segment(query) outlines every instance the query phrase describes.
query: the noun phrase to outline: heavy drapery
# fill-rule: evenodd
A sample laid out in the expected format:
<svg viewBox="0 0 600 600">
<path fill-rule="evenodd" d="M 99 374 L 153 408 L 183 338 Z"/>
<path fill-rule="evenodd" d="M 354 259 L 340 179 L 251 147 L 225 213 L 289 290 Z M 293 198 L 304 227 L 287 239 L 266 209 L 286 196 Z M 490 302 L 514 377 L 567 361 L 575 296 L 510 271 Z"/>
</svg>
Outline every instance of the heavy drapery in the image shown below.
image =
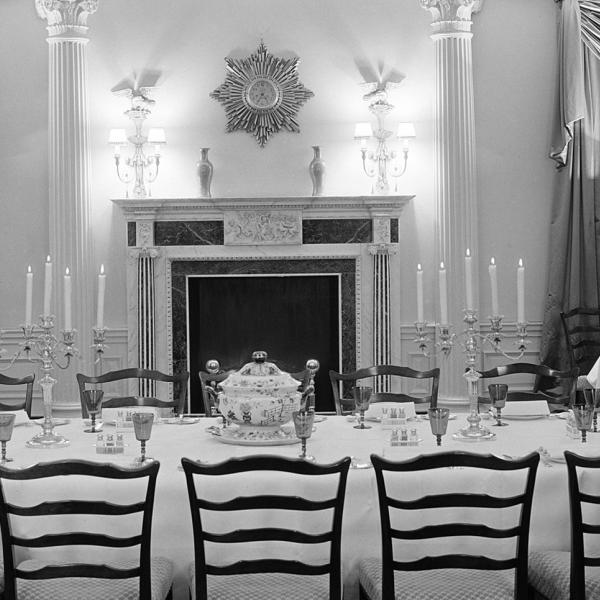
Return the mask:
<svg viewBox="0 0 600 600">
<path fill-rule="evenodd" d="M 551 222 L 548 278 L 540 354 L 541 362 L 550 366 L 566 368 L 568 361 L 559 313 L 578 306 L 599 307 L 599 281 L 598 260 L 599 250 L 600 186 L 598 175 L 600 168 L 599 112 L 600 108 L 600 0 L 563 0 L 560 13 L 559 34 L 558 96 L 556 127 L 550 156 L 557 161 L 557 169 Z"/>
</svg>

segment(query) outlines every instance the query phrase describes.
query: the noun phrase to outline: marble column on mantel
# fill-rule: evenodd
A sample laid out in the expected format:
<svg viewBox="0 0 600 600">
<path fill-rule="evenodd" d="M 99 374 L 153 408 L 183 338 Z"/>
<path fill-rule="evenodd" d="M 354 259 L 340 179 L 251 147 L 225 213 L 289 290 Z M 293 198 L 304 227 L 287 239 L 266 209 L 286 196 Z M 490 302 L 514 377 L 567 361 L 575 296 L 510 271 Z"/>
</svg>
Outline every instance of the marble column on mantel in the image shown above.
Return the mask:
<svg viewBox="0 0 600 600">
<path fill-rule="evenodd" d="M 93 291 L 92 245 L 90 237 L 89 126 L 87 103 L 87 17 L 97 11 L 98 0 L 34 0 L 39 17 L 47 21 L 49 52 L 49 111 L 48 116 L 49 144 L 49 252 L 54 262 L 53 309 L 56 319 L 56 331 L 60 331 L 64 323 L 63 307 L 64 303 L 62 280 L 66 266 L 71 270 L 73 282 L 72 317 L 73 326 L 77 331 L 76 344 L 81 354 L 68 371 L 58 373 L 58 383 L 55 389 L 55 408 L 72 409 L 79 406 L 78 391 L 73 372 L 94 373 L 91 346 Z"/>
<path fill-rule="evenodd" d="M 467 387 L 463 375 L 465 368 L 465 357 L 461 350 L 465 297 L 465 267 L 464 260 L 466 249 L 470 249 L 476 265 L 478 255 L 474 104 L 471 37 L 472 14 L 480 10 L 483 0 L 419 0 L 423 8 L 431 13 L 436 69 L 435 122 L 436 246 L 437 265 L 443 261 L 448 269 L 448 315 L 457 336 L 452 353 L 443 366 L 440 384 L 440 399 L 449 402 L 465 403 L 467 398 Z M 477 269 L 473 269 L 474 307 L 478 306 L 478 284 Z"/>
<path fill-rule="evenodd" d="M 390 274 L 390 256 L 396 253 L 398 244 L 391 244 L 391 224 L 389 215 L 383 216 L 373 215 L 373 243 L 369 247 L 369 252 L 373 257 L 373 365 L 387 365 L 392 364 L 392 357 L 391 314 L 390 307 L 391 303 Z M 373 384 L 374 392 L 378 393 L 391 391 L 391 378 L 388 374 L 376 377 Z"/>
</svg>

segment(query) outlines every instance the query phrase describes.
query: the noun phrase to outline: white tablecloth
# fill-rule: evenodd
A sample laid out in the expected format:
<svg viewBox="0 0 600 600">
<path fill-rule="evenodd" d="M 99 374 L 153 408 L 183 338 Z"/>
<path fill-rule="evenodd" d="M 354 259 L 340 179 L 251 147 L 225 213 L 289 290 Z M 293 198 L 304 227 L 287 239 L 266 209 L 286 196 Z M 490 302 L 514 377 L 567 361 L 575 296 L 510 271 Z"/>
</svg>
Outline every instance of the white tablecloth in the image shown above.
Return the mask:
<svg viewBox="0 0 600 600">
<path fill-rule="evenodd" d="M 204 418 L 200 423 L 186 425 L 160 424 L 154 426 L 147 453 L 161 461 L 161 468 L 158 477 L 153 524 L 153 552 L 167 556 L 175 562 L 176 572 L 175 599 L 187 599 L 187 580 L 188 566 L 193 557 L 193 541 L 184 473 L 178 467 L 182 456 L 214 462 L 252 453 L 274 453 L 285 456 L 297 456 L 299 445 L 253 447 L 224 444 L 204 430 L 217 420 Z M 350 470 L 344 514 L 342 547 L 346 599 L 358 598 L 356 564 L 361 556 L 376 555 L 380 553 L 378 503 L 373 469 Z M 466 425 L 464 414 L 451 421 L 441 449 L 520 455 L 544 446 L 553 454 L 559 454 L 563 449 L 597 451 L 600 455 L 600 433 L 588 435 L 589 442 L 585 445 L 566 436 L 565 421 L 553 416 L 545 419 L 511 421 L 509 427 L 492 428 L 497 434 L 497 439 L 489 442 L 467 443 L 454 440 L 451 434 Z M 331 462 L 348 455 L 367 459 L 370 454 L 386 452 L 391 458 L 400 459 L 437 450 L 428 422 L 420 421 L 413 423 L 423 441 L 417 447 L 385 448 L 390 431 L 384 431 L 379 423 L 372 423 L 372 429 L 358 432 L 345 417 L 330 417 L 319 424 L 308 444 L 309 451 L 320 462 Z M 550 467 L 540 464 L 536 485 L 532 520 L 531 549 L 569 549 L 569 523 L 566 466 L 558 463 Z M 38 431 L 37 423 L 15 426 L 12 440 L 8 445 L 8 454 L 15 458 L 15 467 L 41 461 L 68 458 L 80 458 L 103 461 L 111 458 L 118 463 L 130 463 L 140 450 L 132 431 L 125 434 L 128 445 L 124 455 L 113 457 L 95 453 L 95 435 L 83 433 L 84 426 L 81 420 L 76 419 L 55 429 L 71 441 L 70 447 L 52 450 L 29 449 L 24 443 Z M 111 426 L 105 426 L 105 433 L 111 433 Z"/>
</svg>

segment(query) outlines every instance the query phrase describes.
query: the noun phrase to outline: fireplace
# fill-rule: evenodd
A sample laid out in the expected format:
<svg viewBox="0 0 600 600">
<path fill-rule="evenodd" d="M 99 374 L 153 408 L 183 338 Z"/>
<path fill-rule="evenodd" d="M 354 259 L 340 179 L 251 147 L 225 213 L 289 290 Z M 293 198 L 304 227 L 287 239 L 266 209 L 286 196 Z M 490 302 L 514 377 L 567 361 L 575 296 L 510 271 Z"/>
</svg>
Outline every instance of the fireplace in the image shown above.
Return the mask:
<svg viewBox="0 0 600 600">
<path fill-rule="evenodd" d="M 253 350 L 262 349 L 268 351 L 269 359 L 288 372 L 302 371 L 308 358 L 316 358 L 321 366 L 316 378 L 316 408 L 320 411 L 335 411 L 328 375 L 330 368 L 339 372 L 342 340 L 340 312 L 342 273 L 308 273 L 297 270 L 307 266 L 296 261 L 285 261 L 285 267 L 297 272 L 274 274 L 272 260 L 259 266 L 270 274 L 240 273 L 238 264 L 234 269 L 221 266 L 218 270 L 227 270 L 227 274 L 187 275 L 187 363 L 192 373 L 199 373 L 208 359 L 217 358 L 223 370 L 236 369 L 250 360 Z M 193 376 L 190 387 L 191 411 L 201 412 L 199 379 Z M 252 270 L 252 265 L 243 265 L 243 271 Z M 176 354 L 181 355 L 183 349 L 177 349 Z"/>
<path fill-rule="evenodd" d="M 198 376 L 208 358 L 216 358 L 224 369 L 241 367 L 255 350 L 266 350 L 273 361 L 286 371 L 302 371 L 308 358 L 316 358 L 322 363 L 316 380 L 318 409 L 333 410 L 328 373 L 330 369 L 346 372 L 370 364 L 390 362 L 399 351 L 400 340 L 391 336 L 392 311 L 398 312 L 399 285 L 390 285 L 390 269 L 398 270 L 399 215 L 410 196 L 364 196 L 360 197 L 326 197 L 114 200 L 127 218 L 128 271 L 128 365 L 159 369 L 166 372 L 190 371 L 189 408 L 197 412 L 201 406 Z M 252 322 L 255 316 L 273 314 L 273 327 L 267 320 Z M 230 316 L 241 317 L 235 324 Z"/>
</svg>

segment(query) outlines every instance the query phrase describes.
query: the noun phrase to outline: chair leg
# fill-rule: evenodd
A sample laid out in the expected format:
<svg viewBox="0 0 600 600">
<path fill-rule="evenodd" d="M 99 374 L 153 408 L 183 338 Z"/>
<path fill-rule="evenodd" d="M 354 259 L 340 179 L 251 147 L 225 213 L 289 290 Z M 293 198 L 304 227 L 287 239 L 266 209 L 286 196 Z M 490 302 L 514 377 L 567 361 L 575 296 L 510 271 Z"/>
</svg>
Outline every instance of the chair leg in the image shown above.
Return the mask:
<svg viewBox="0 0 600 600">
<path fill-rule="evenodd" d="M 364 589 L 362 585 L 359 584 L 359 599 L 362 600 L 371 600 L 370 596 L 368 594 Z"/>
</svg>

